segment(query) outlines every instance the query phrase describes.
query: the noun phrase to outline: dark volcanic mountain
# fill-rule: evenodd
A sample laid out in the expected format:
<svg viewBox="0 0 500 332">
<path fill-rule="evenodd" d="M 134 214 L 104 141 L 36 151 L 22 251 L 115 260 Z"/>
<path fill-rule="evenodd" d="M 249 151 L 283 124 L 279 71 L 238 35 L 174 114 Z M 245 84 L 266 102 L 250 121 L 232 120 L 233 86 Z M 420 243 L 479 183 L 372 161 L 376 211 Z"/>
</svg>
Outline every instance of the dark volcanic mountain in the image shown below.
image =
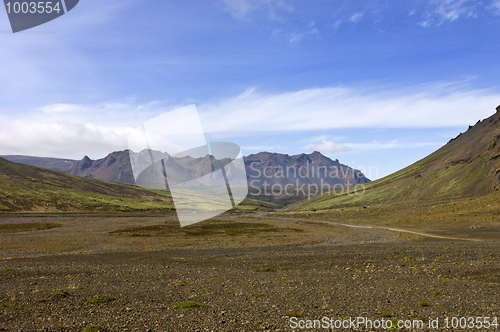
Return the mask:
<svg viewBox="0 0 500 332">
<path fill-rule="evenodd" d="M 284 186 L 289 184 L 295 186 L 314 184 L 318 186 L 325 185 L 335 186 L 340 185 L 344 187 L 352 185 L 365 183 L 370 181 L 360 171 L 353 169 L 346 165 L 340 164 L 338 160 L 332 160 L 318 152 L 291 156 L 283 154 L 263 152 L 244 157 L 249 185 L 254 187 L 269 186 L 276 184 Z M 12 159 L 6 158 L 11 161 L 58 170 L 74 175 L 102 180 L 124 183 L 135 184 L 128 150 L 114 152 L 101 159 L 93 160 L 86 156 L 82 160 L 76 161 L 64 159 L 16 156 Z M 179 158 L 164 156 L 165 167 L 170 168 L 170 174 L 176 174 L 177 179 L 184 179 L 189 180 L 207 174 L 207 162 L 212 159 L 187 157 Z M 224 165 L 230 161 L 221 160 Z M 232 176 L 229 171 L 228 176 Z"/>
<path fill-rule="evenodd" d="M 366 183 L 370 181 L 361 172 L 341 163 L 337 160 L 332 160 L 316 151 L 310 154 L 302 154 L 290 156 L 285 154 L 263 152 L 245 157 L 245 163 L 249 185 L 252 187 L 269 186 L 275 185 L 285 186 L 289 184 L 296 186 L 307 185 L 316 185 L 319 187 L 328 185 L 332 187 L 336 185 L 344 187 L 348 187 L 353 185 Z"/>
<path fill-rule="evenodd" d="M 133 184 L 135 183 L 129 157 L 129 150 L 119 151 L 110 154 L 104 158 L 96 160 L 91 160 L 89 157 L 85 156 L 82 160 L 73 162 L 67 170 L 62 170 L 67 173 L 84 177 L 115 182 Z"/>
</svg>

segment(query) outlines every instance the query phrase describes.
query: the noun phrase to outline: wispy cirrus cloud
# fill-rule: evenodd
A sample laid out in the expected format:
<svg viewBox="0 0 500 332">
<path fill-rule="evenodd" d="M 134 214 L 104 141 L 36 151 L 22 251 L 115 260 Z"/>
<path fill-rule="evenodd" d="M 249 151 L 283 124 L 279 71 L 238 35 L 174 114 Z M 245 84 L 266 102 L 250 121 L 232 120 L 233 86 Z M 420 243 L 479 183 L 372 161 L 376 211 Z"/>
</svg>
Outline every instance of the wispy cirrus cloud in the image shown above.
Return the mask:
<svg viewBox="0 0 500 332">
<path fill-rule="evenodd" d="M 295 45 L 299 44 L 304 38 L 316 35 L 320 34 L 319 33 L 318 29 L 313 26 L 315 26 L 315 22 L 313 21 L 309 23 L 309 26 L 307 30 L 303 32 L 287 32 L 282 29 L 277 29 L 273 32 L 273 36 L 278 38 L 279 39 L 283 39 L 288 40 L 289 44 Z"/>
<path fill-rule="evenodd" d="M 500 16 L 500 0 L 496 0 L 492 2 L 489 8 L 491 11 L 492 9 L 493 14 L 498 16 L 499 14 Z"/>
<path fill-rule="evenodd" d="M 277 11 L 282 10 L 286 11 L 290 11 L 294 8 L 285 2 L 285 0 L 221 0 L 225 10 L 231 14 L 235 19 L 243 20 L 248 19 L 251 14 L 258 12 L 262 12 L 266 15 L 271 19 L 278 19 Z"/>
<path fill-rule="evenodd" d="M 424 20 L 419 22 L 418 24 L 423 27 L 430 27 L 434 25 L 439 26 L 446 22 L 452 22 L 457 20 L 461 17 L 477 17 L 477 6 L 483 4 L 470 0 L 432 0 L 429 4 L 431 8 L 427 14 Z"/>
<path fill-rule="evenodd" d="M 350 17 L 349 21 L 354 23 L 358 23 L 362 18 L 364 16 L 364 12 L 359 12 L 354 14 Z"/>
<path fill-rule="evenodd" d="M 179 105 L 172 105 L 164 101 L 153 101 L 145 103 L 136 103 L 131 100 L 125 100 L 121 101 L 111 101 L 94 104 L 73 104 L 63 103 L 51 104 L 39 107 L 29 114 L 30 119 L 42 122 L 70 122 L 74 123 L 93 122 L 98 118 L 100 124 L 111 125 L 115 124 L 117 119 L 121 119 L 121 123 L 131 123 L 145 120 L 161 112 L 165 112 L 180 107 Z"/>
<path fill-rule="evenodd" d="M 37 109 L 46 113 L 61 113 L 70 112 L 81 111 L 85 111 L 86 108 L 80 105 L 68 104 L 61 103 L 57 104 L 54 104 L 41 107 Z"/>
<path fill-rule="evenodd" d="M 340 19 L 336 21 L 331 25 L 335 30 L 338 30 L 340 27 L 343 21 L 344 20 Z"/>
<path fill-rule="evenodd" d="M 304 38 L 311 35 L 315 35 L 319 34 L 318 30 L 315 28 L 313 28 L 303 33 L 292 33 L 289 40 L 290 44 L 298 44 Z"/>
<path fill-rule="evenodd" d="M 260 152 L 264 151 L 268 152 L 280 150 L 281 147 L 277 145 L 251 145 L 247 146 L 241 146 L 242 151 L 251 152 L 251 153 L 256 152 Z"/>
<path fill-rule="evenodd" d="M 442 146 L 443 142 L 410 142 L 412 143 L 402 142 L 397 140 L 393 140 L 385 142 L 375 140 L 370 142 L 364 143 L 345 143 L 345 146 L 351 150 L 362 151 L 368 151 L 385 149 L 408 148 L 431 147 L 437 147 Z"/>
<path fill-rule="evenodd" d="M 331 130 L 349 128 L 432 128 L 466 126 L 492 114 L 500 99 L 500 91 L 471 89 L 467 81 L 455 82 L 441 82 L 403 88 L 385 87 L 379 84 L 349 87 L 345 86 L 314 88 L 282 93 L 266 93 L 251 89 L 238 96 L 197 105 L 204 130 L 215 135 L 249 137 L 261 134 L 284 135 L 291 133 Z M 56 104 L 43 106 L 23 117 L 2 121 L 0 125 L 0 154 L 27 154 L 71 158 L 79 158 L 86 154 L 92 157 L 101 157 L 111 151 L 127 148 L 127 136 L 131 129 L 155 116 L 185 105 L 176 105 L 155 101 L 143 104 L 124 101 L 86 105 Z M 298 142 L 300 146 L 329 154 L 353 151 L 396 148 L 405 144 L 395 141 L 385 142 L 353 143 L 345 142 L 342 138 L 324 135 L 307 141 Z M 243 144 L 252 150 L 251 146 L 270 149 L 277 146 L 275 141 L 268 145 L 256 142 Z"/>
<path fill-rule="evenodd" d="M 442 82 L 403 88 L 383 87 L 347 87 L 343 86 L 307 89 L 293 92 L 274 94 L 261 93 L 252 88 L 239 96 L 208 104 L 199 105 L 200 115 L 209 132 L 218 132 L 229 131 L 241 133 L 246 132 L 275 132 L 346 128 L 430 128 L 454 126 L 464 126 L 475 122 L 492 114 L 500 99 L 500 92 L 490 90 L 468 89 L 466 82 Z"/>
<path fill-rule="evenodd" d="M 359 143 L 351 143 L 349 142 L 339 143 L 326 139 L 321 139 L 321 143 L 308 145 L 306 148 L 311 151 L 318 151 L 327 155 L 332 155 L 349 152 L 361 152 L 377 150 L 396 149 L 406 148 L 409 149 L 424 147 L 438 147 L 443 145 L 443 142 L 404 142 L 397 140 L 384 141 L 375 140 Z"/>
<path fill-rule="evenodd" d="M 310 151 L 318 151 L 324 154 L 334 154 L 336 153 L 349 151 L 352 149 L 345 145 L 324 139 L 323 139 L 321 144 L 312 144 L 307 147 Z"/>
</svg>

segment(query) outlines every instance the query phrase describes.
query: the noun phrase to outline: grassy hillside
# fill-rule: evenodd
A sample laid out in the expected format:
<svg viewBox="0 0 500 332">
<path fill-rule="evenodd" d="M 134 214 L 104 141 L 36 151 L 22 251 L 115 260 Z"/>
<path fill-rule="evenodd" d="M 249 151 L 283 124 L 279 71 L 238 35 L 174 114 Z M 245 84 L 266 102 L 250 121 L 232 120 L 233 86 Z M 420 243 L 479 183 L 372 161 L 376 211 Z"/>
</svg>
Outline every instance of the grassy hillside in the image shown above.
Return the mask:
<svg viewBox="0 0 500 332">
<path fill-rule="evenodd" d="M 0 211 L 23 212 L 117 212 L 154 210 L 159 211 L 172 211 L 173 207 L 172 200 L 168 192 L 155 192 L 144 190 L 135 186 L 102 181 L 69 175 L 62 172 L 26 165 L 14 163 L 0 158 Z"/>
<path fill-rule="evenodd" d="M 411 204 L 425 205 L 449 202 L 480 197 L 494 193 L 500 188 L 500 112 L 498 112 L 489 118 L 479 122 L 438 150 L 425 158 L 405 168 L 382 179 L 365 184 L 366 192 L 362 195 L 322 196 L 309 201 L 303 201 L 290 206 L 286 210 L 305 211 L 330 210 L 339 208 L 371 206 L 378 205 L 392 205 Z"/>
<path fill-rule="evenodd" d="M 172 199 L 168 190 L 149 190 L 133 185 L 97 180 L 71 175 L 61 172 L 33 166 L 15 163 L 0 158 L 0 212 L 31 212 L 42 213 L 73 212 L 138 212 L 145 211 L 167 213 L 175 213 Z M 258 211 L 267 211 L 280 208 L 280 204 L 247 198 L 229 213 L 240 213 Z"/>
</svg>

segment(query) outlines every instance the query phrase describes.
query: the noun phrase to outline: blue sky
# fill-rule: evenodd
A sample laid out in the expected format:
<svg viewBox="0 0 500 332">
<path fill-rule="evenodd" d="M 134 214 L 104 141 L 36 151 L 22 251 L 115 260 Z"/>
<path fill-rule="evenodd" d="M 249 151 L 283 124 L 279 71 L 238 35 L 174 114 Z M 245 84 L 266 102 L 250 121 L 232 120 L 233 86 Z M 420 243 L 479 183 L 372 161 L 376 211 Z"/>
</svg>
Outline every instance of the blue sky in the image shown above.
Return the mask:
<svg viewBox="0 0 500 332">
<path fill-rule="evenodd" d="M 293 154 L 317 150 L 344 163 L 367 170 L 367 176 L 373 179 L 389 174 L 427 155 L 475 122 L 492 114 L 500 99 L 498 55 L 500 51 L 500 0 L 478 2 L 465 0 L 369 1 L 211 0 L 202 1 L 82 0 L 71 12 L 50 23 L 12 35 L 5 10 L 0 12 L 0 62 L 0 154 L 24 154 L 81 159 L 85 154 L 97 159 L 111 151 L 127 148 L 127 136 L 131 129 L 164 112 L 190 104 L 197 106 L 205 129 L 213 140 L 225 140 L 238 143 L 246 154 L 267 151 Z"/>
</svg>

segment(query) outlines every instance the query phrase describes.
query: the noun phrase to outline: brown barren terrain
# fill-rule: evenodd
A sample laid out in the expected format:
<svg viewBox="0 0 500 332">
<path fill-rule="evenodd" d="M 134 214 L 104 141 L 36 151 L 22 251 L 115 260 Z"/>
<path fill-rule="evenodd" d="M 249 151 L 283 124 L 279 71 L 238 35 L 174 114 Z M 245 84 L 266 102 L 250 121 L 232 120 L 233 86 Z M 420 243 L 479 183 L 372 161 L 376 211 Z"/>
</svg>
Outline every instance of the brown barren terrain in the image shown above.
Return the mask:
<svg viewBox="0 0 500 332">
<path fill-rule="evenodd" d="M 0 304 L 0 328 L 4 331 L 81 331 L 92 325 L 99 325 L 105 331 L 290 331 L 290 316 L 298 316 L 305 321 L 330 317 L 337 319 L 362 316 L 374 319 L 422 319 L 427 325 L 427 318 L 499 316 L 500 266 L 499 223 L 495 222 L 456 223 L 442 224 L 434 233 L 432 223 L 422 224 L 418 229 L 402 222 L 391 225 L 360 223 L 348 225 L 340 219 L 332 220 L 326 216 L 262 214 L 253 216 L 228 216 L 182 228 L 172 217 L 6 216 L 0 220 Z M 194 308 L 176 309 L 179 304 Z M 414 331 L 432 331 L 425 328 Z"/>
</svg>

